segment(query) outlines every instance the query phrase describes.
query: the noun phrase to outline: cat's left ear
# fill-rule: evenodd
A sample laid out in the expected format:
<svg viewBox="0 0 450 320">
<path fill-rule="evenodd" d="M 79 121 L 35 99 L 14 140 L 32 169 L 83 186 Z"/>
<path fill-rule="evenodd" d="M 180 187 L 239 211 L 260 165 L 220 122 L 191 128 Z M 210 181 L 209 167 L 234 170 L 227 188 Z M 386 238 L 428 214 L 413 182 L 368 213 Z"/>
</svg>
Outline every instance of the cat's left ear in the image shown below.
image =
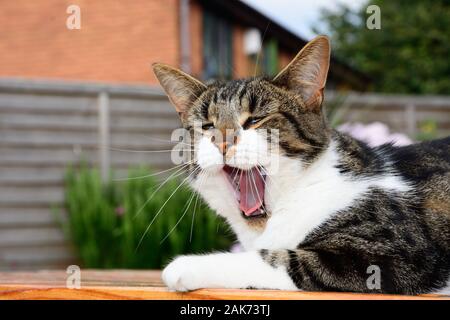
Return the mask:
<svg viewBox="0 0 450 320">
<path fill-rule="evenodd" d="M 323 91 L 325 87 L 330 61 L 330 42 L 327 36 L 319 36 L 314 39 L 305 45 L 302 49 L 294 58 L 273 80 L 274 84 L 295 92 L 301 95 L 306 106 L 312 110 L 319 110 L 323 99 Z"/>
<path fill-rule="evenodd" d="M 180 70 L 164 64 L 159 63 L 155 63 L 151 65 L 158 80 L 172 103 L 175 107 L 181 117 L 185 112 L 207 87 L 204 84 L 198 80 Z"/>
</svg>

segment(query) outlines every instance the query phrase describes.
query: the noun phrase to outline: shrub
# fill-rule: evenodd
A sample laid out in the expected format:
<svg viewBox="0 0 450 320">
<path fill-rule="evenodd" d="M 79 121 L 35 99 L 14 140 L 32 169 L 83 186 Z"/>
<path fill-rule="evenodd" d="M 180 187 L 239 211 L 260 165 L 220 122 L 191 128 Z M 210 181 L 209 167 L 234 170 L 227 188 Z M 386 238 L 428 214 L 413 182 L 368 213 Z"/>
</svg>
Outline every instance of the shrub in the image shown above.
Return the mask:
<svg viewBox="0 0 450 320">
<path fill-rule="evenodd" d="M 68 168 L 66 176 L 65 207 L 69 217 L 63 225 L 73 243 L 82 265 L 88 268 L 161 268 L 174 256 L 180 254 L 206 252 L 215 249 L 226 249 L 230 247 L 232 239 L 224 222 L 218 217 L 184 185 L 180 186 L 180 179 L 172 179 L 161 186 L 159 182 L 151 176 L 151 171 L 144 168 L 130 169 L 128 180 L 119 182 L 111 180 L 103 184 L 98 171 L 83 165 L 80 169 Z M 178 190 L 169 198 L 178 187 Z"/>
</svg>

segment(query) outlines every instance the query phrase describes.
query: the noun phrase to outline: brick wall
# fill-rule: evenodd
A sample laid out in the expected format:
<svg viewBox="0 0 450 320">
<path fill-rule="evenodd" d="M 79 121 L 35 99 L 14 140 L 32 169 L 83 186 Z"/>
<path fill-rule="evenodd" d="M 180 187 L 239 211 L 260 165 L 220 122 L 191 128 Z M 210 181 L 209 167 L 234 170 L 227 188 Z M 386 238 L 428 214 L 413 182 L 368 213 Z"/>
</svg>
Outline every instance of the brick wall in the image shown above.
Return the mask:
<svg viewBox="0 0 450 320">
<path fill-rule="evenodd" d="M 0 17 L 2 24 L 0 31 L 0 77 L 43 78 L 108 82 L 158 84 L 150 68 L 151 63 L 157 61 L 176 66 L 180 65 L 179 16 L 178 0 L 135 0 L 130 2 L 107 0 L 44 0 L 38 1 L 17 0 L 2 2 Z M 203 25 L 202 7 L 197 1 L 191 0 L 189 18 L 191 45 L 191 71 L 194 76 L 201 77 L 203 65 L 202 41 Z M 238 79 L 253 74 L 247 57 L 243 51 L 243 37 L 246 27 L 236 23 L 233 28 L 233 76 Z M 65 12 L 70 4 L 77 4 L 81 9 L 81 30 L 68 30 L 65 24 L 69 14 Z M 280 68 L 288 63 L 293 54 L 280 50 Z"/>
<path fill-rule="evenodd" d="M 131 1 L 53 0 L 38 1 L 22 0 L 2 1 L 0 16 L 1 25 L 0 32 L 0 77 L 9 77 L 79 79 L 95 81 L 141 83 L 157 83 L 150 69 L 150 64 L 155 61 L 163 61 L 174 66 L 179 64 L 178 0 L 135 0 Z M 70 30 L 66 28 L 67 7 L 72 4 L 80 5 L 81 11 L 81 30 Z"/>
<path fill-rule="evenodd" d="M 200 5 L 195 1 L 190 1 L 190 12 L 189 21 L 190 27 L 191 49 L 191 73 L 196 77 L 201 78 L 201 74 L 203 69 L 203 47 L 202 42 L 203 26 L 202 9 Z"/>
<path fill-rule="evenodd" d="M 248 59 L 244 52 L 243 43 L 244 28 L 241 26 L 235 26 L 233 32 L 233 62 L 234 66 L 233 71 L 233 76 L 236 78 L 241 78 L 245 77 L 249 75 L 249 70 Z"/>
</svg>

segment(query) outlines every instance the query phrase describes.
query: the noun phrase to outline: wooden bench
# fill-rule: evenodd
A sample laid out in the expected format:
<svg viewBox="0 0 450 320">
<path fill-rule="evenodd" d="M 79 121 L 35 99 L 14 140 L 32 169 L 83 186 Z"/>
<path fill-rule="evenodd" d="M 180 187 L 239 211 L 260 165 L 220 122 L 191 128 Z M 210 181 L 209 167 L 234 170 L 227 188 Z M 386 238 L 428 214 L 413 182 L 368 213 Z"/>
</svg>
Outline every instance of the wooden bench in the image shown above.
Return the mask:
<svg viewBox="0 0 450 320">
<path fill-rule="evenodd" d="M 172 299 L 196 299 L 200 300 L 221 299 L 239 300 L 244 299 L 254 300 L 275 299 L 309 300 L 313 299 L 326 300 L 342 299 L 346 300 L 377 299 L 401 300 L 426 299 L 443 299 L 450 300 L 450 296 L 438 295 L 427 295 L 413 296 L 366 294 L 344 293 L 293 292 L 272 290 L 241 290 L 219 289 L 203 289 L 185 293 L 169 292 L 160 279 L 160 271 L 115 270 L 111 271 L 99 270 L 81 270 L 81 289 L 70 289 L 66 287 L 66 280 L 68 276 L 64 271 L 11 272 L 0 272 L 0 300 L 9 299 L 159 299 L 163 300 Z"/>
</svg>

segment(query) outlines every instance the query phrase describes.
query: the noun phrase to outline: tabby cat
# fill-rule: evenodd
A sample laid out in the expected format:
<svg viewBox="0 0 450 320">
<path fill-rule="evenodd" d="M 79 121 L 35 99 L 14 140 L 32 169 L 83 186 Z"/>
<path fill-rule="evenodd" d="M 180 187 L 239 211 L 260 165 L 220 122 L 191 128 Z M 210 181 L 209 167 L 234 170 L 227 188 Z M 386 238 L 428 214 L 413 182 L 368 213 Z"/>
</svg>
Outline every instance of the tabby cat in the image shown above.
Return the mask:
<svg viewBox="0 0 450 320">
<path fill-rule="evenodd" d="M 415 294 L 432 292 L 447 287 L 450 273 L 450 138 L 399 147 L 388 144 L 373 148 L 345 134 L 333 130 L 327 122 L 322 107 L 323 96 L 330 60 L 330 44 L 327 37 L 319 36 L 307 44 L 290 63 L 273 79 L 262 77 L 205 84 L 177 69 L 158 63 L 153 65 L 154 72 L 180 116 L 183 128 L 200 136 L 189 147 L 195 150 L 195 159 L 189 164 L 190 184 L 216 212 L 227 220 L 244 248 L 244 252 L 179 256 L 163 270 L 163 280 L 171 290 L 183 291 L 201 288 L 242 288 L 321 291 L 340 291 Z M 269 157 L 263 155 L 271 143 L 266 130 L 276 130 L 278 148 L 270 148 Z M 219 140 L 213 132 L 225 133 Z"/>
</svg>

